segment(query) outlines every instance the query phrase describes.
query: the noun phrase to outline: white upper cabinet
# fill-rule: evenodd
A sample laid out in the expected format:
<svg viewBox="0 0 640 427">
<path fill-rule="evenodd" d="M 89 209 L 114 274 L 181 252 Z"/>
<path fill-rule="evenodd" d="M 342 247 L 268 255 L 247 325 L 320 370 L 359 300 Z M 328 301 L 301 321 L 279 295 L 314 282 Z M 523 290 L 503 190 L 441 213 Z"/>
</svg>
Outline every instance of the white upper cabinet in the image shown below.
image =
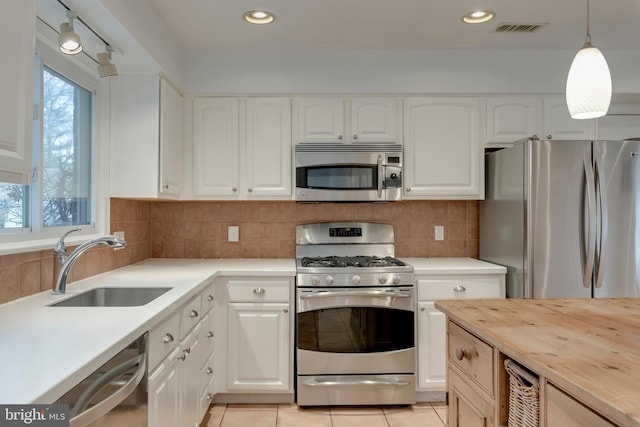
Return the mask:
<svg viewBox="0 0 640 427">
<path fill-rule="evenodd" d="M 543 133 L 538 135 L 540 139 L 584 140 L 590 140 L 595 138 L 595 120 L 582 120 L 572 119 L 568 110 L 565 97 L 563 96 L 545 96 L 543 99 Z"/>
<path fill-rule="evenodd" d="M 402 143 L 401 122 L 402 113 L 400 99 L 393 97 L 305 97 L 295 99 L 296 143 L 303 142 L 326 143 L 375 143 L 379 142 L 388 143 Z"/>
<path fill-rule="evenodd" d="M 284 97 L 254 97 L 245 99 L 230 97 L 203 97 L 194 99 L 193 117 L 193 194 L 195 198 L 228 199 L 279 199 L 288 200 L 292 198 L 291 161 L 291 99 Z"/>
<path fill-rule="evenodd" d="M 0 182 L 26 184 L 30 183 L 33 115 L 34 99 L 33 95 L 35 39 L 35 5 L 33 0 L 12 0 L 3 2 L 3 9 L 0 21 L 4 36 L 0 41 L 0 49 L 3 59 L 3 64 L 0 68 Z"/>
<path fill-rule="evenodd" d="M 501 97 L 490 97 L 487 99 L 486 146 L 503 146 L 508 145 L 518 140 L 530 137 L 538 133 L 539 113 L 539 108 L 540 102 L 538 97 L 534 96 L 505 96 Z"/>
<path fill-rule="evenodd" d="M 640 105 L 628 104 L 611 104 L 607 115 L 597 119 L 597 134 L 596 138 L 599 140 L 621 140 L 640 137 Z"/>
<path fill-rule="evenodd" d="M 182 188 L 183 104 L 181 95 L 164 79 L 154 74 L 129 74 L 111 78 L 110 139 L 110 177 L 112 197 L 179 198 Z"/>
<path fill-rule="evenodd" d="M 467 97 L 417 97 L 404 99 L 404 199 L 484 199 L 484 170 L 483 147 L 480 140 L 481 130 L 482 99 Z"/>
</svg>

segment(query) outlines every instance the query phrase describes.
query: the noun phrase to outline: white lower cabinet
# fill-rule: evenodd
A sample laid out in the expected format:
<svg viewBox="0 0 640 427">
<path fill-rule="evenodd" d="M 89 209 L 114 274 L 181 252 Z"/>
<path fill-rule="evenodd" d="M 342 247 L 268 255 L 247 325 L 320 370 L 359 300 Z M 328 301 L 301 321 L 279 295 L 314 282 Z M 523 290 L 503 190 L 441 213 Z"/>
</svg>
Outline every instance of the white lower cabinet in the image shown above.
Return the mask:
<svg viewBox="0 0 640 427">
<path fill-rule="evenodd" d="M 505 281 L 504 274 L 462 274 L 458 275 L 416 275 L 416 285 L 418 297 L 417 326 L 417 392 L 439 392 L 443 393 L 447 391 L 446 373 L 447 369 L 446 324 L 446 316 L 434 307 L 435 300 L 451 299 L 505 298 Z M 429 396 L 423 400 L 430 400 Z"/>
<path fill-rule="evenodd" d="M 210 283 L 203 292 L 193 297 L 158 326 L 149 332 L 149 357 L 148 410 L 150 427 L 177 426 L 198 427 L 204 416 L 213 397 L 209 388 L 212 383 L 214 356 L 213 348 L 214 304 L 214 284 Z M 212 369 L 207 369 L 208 364 Z"/>
<path fill-rule="evenodd" d="M 216 370 L 220 373 L 215 380 L 218 397 L 216 401 L 228 402 L 237 401 L 238 396 L 246 394 L 248 401 L 259 394 L 263 396 L 261 403 L 276 403 L 293 400 L 293 326 L 294 316 L 292 303 L 294 283 L 294 277 L 254 278 L 250 277 L 242 278 L 218 278 L 219 304 L 216 313 L 219 329 L 219 334 L 215 340 L 216 354 Z"/>
<path fill-rule="evenodd" d="M 289 330 L 290 326 L 289 317 L 290 307 L 288 303 L 229 303 L 227 311 L 228 326 L 227 355 L 227 390 L 258 391 L 285 391 L 289 389 L 291 374 Z"/>
</svg>

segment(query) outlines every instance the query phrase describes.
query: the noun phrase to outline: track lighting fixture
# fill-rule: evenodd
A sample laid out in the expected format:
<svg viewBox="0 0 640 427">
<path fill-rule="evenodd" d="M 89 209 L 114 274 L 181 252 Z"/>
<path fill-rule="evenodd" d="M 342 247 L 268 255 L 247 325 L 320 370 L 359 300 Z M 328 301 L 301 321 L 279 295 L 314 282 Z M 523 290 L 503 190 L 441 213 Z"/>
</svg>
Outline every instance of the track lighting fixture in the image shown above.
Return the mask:
<svg viewBox="0 0 640 427">
<path fill-rule="evenodd" d="M 77 17 L 77 13 L 72 10 L 67 10 L 66 15 L 69 21 L 61 24 L 60 27 L 60 33 L 58 37 L 59 49 L 62 53 L 69 55 L 74 55 L 80 53 L 83 49 L 79 35 L 74 32 L 73 22 Z"/>
<path fill-rule="evenodd" d="M 113 47 L 107 44 L 105 47 L 106 52 L 101 52 L 97 54 L 98 62 L 97 70 L 100 78 L 116 76 L 118 73 L 116 66 L 112 63 L 111 64 L 112 52 L 114 51 Z"/>
</svg>

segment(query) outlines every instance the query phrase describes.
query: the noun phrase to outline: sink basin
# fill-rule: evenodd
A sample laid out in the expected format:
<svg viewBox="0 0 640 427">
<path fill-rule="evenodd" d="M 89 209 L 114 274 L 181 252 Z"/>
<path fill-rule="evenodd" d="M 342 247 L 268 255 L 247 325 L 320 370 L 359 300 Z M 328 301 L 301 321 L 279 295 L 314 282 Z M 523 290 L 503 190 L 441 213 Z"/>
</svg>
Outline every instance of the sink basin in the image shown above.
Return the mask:
<svg viewBox="0 0 640 427">
<path fill-rule="evenodd" d="M 171 287 L 102 287 L 92 289 L 88 291 L 50 305 L 56 307 L 114 307 L 141 306 L 147 304 L 171 289 Z"/>
</svg>

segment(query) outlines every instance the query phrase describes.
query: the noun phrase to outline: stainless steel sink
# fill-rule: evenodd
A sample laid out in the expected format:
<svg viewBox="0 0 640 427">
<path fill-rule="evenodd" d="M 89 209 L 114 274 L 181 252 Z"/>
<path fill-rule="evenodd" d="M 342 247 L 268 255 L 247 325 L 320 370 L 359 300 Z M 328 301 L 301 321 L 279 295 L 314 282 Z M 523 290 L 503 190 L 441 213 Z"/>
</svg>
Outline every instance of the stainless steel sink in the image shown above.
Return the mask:
<svg viewBox="0 0 640 427">
<path fill-rule="evenodd" d="M 171 289 L 171 287 L 102 287 L 96 288 L 50 305 L 53 307 L 114 307 L 141 306 L 147 304 Z"/>
</svg>

